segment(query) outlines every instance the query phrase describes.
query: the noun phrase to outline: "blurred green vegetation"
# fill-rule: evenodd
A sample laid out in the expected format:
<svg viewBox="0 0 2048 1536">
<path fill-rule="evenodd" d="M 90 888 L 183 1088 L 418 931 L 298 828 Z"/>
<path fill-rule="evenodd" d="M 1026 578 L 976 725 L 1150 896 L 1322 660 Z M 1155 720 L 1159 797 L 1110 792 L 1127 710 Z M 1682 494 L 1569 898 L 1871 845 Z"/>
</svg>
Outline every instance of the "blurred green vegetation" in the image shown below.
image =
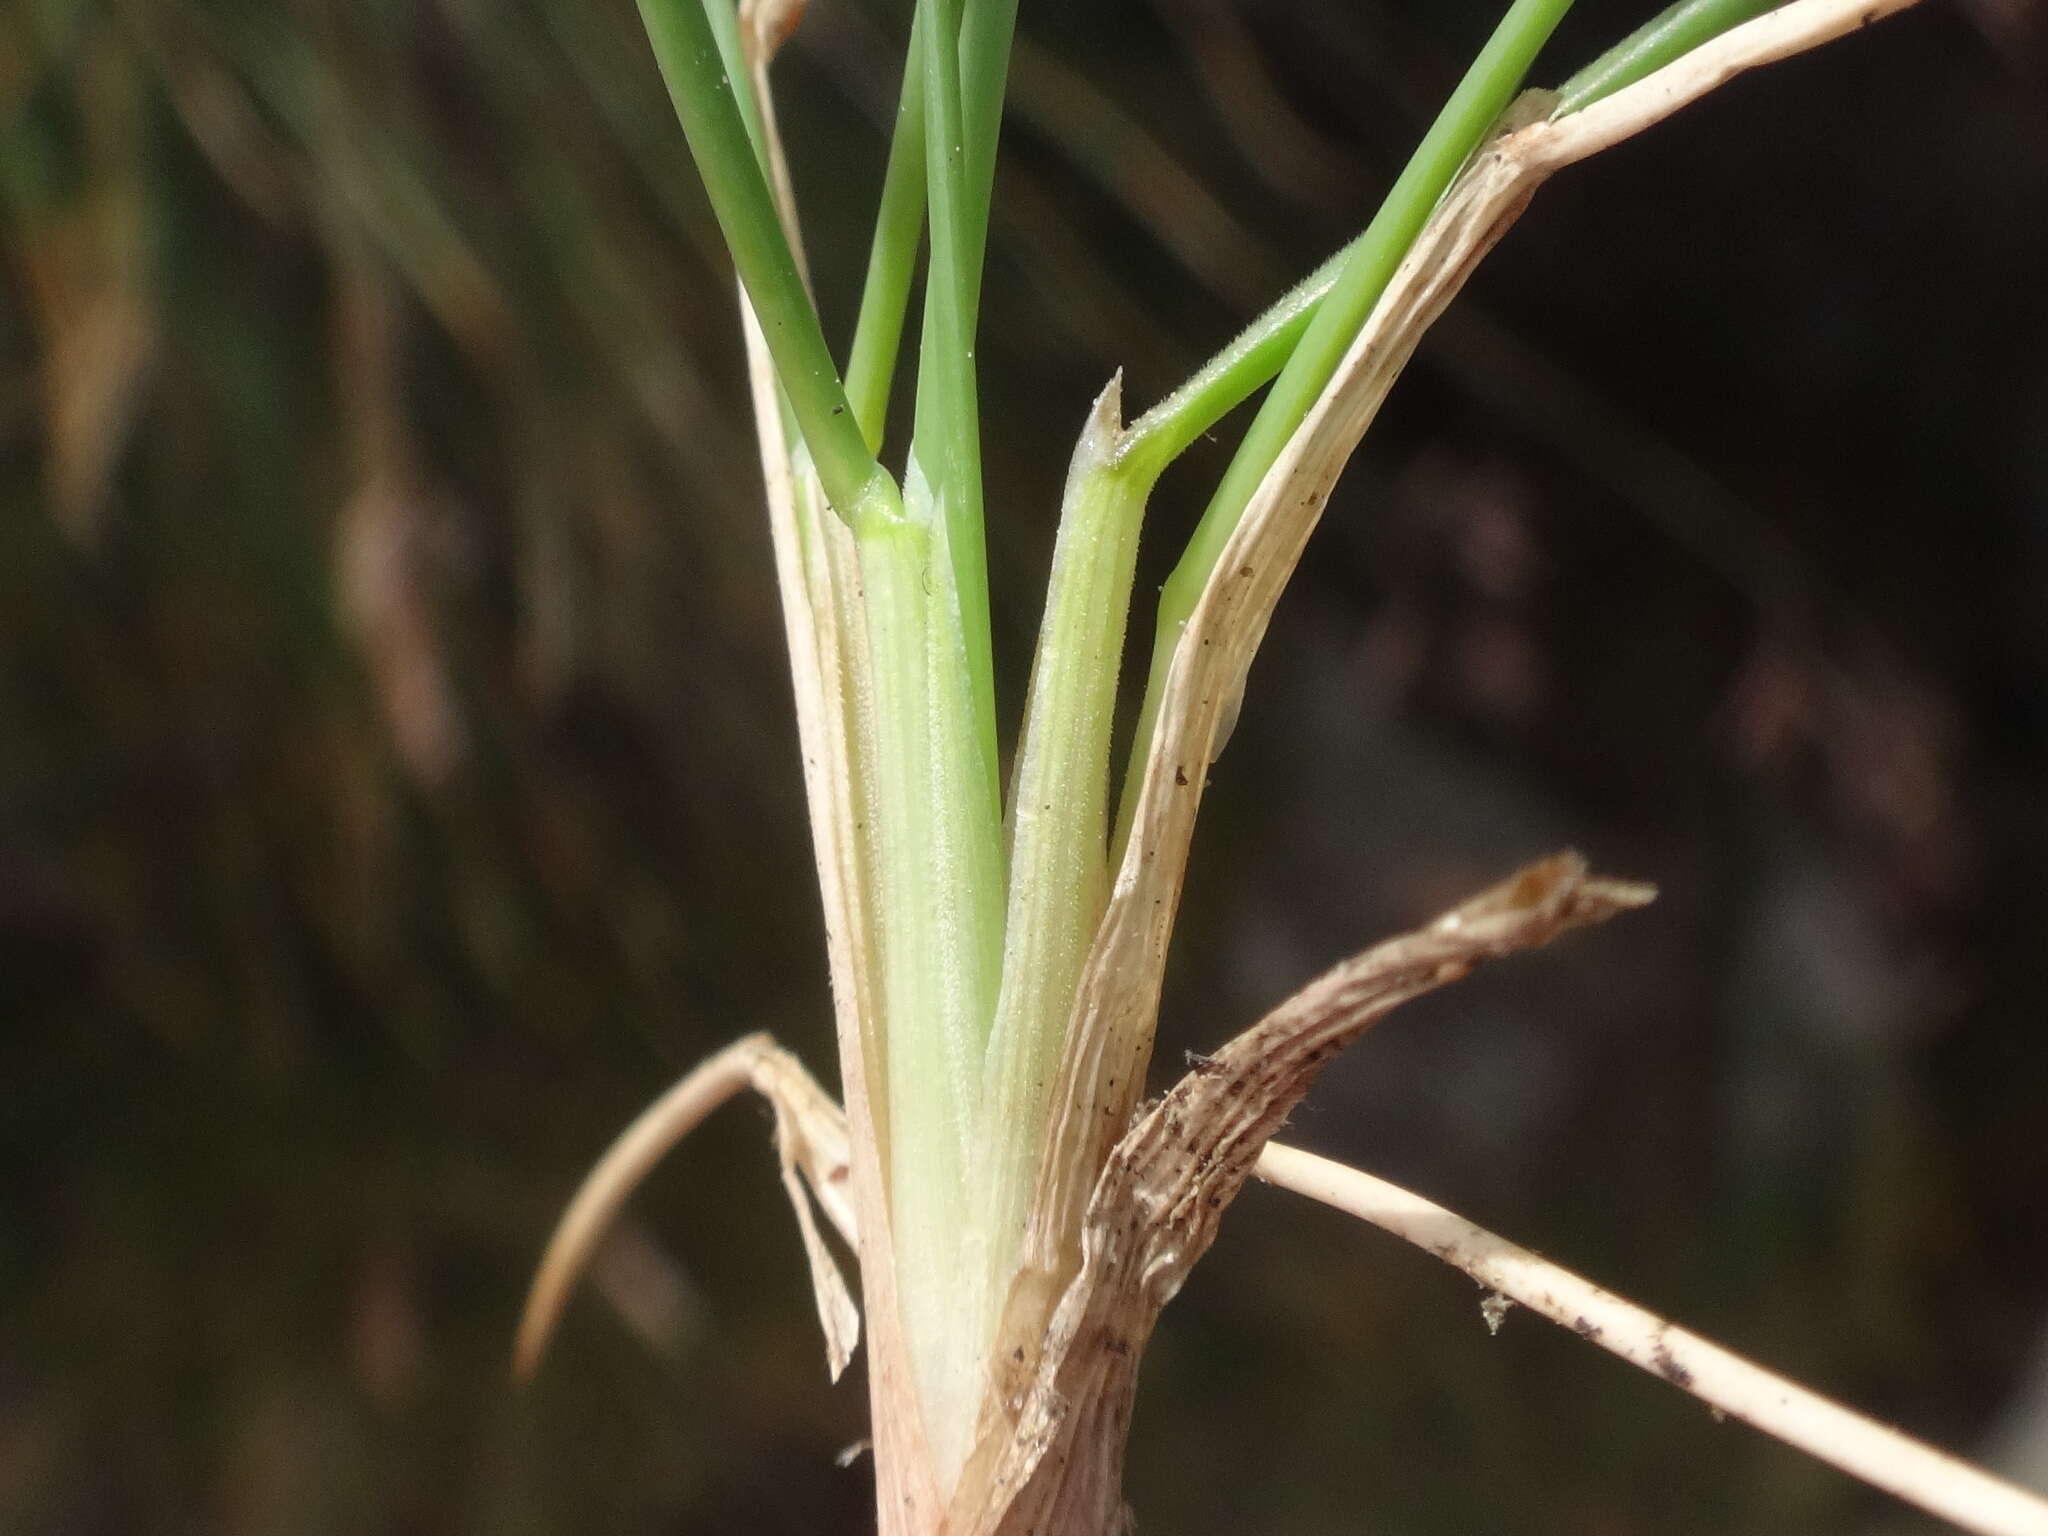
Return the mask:
<svg viewBox="0 0 2048 1536">
<path fill-rule="evenodd" d="M 0 1532 L 860 1531 L 867 1476 L 830 1458 L 863 1432 L 859 1383 L 828 1389 L 761 1117 L 728 1111 L 655 1180 L 530 1394 L 503 1384 L 516 1301 L 558 1205 L 615 1128 L 697 1056 L 760 1027 L 829 1068 L 824 967 L 728 276 L 629 5 L 568 0 L 16 0 L 0 21 Z M 1331 959 L 1562 841 L 1666 886 L 1662 908 L 1417 1010 L 1337 1068 L 1297 1128 L 1748 1350 L 1961 1448 L 2043 1457 L 2048 1427 L 2020 1411 L 2048 1321 L 2046 922 L 2048 918 L 2048 435 L 2048 122 L 2030 13 L 1989 1 L 1909 18 L 1758 80 L 1548 190 L 1403 385 L 1284 607 L 1211 801 L 1160 1061 L 1223 1036 Z M 1068 441 L 1110 368 L 1146 403 L 1360 223 L 1488 17 L 1482 4 L 1051 0 L 1026 7 L 983 347 L 1002 691 L 1016 699 Z M 1182 1532 L 1729 1532 L 1887 1529 L 1885 1507 L 1525 1319 L 1487 1340 L 1466 1282 L 1361 1230 L 1255 1190 L 1163 1330 L 1140 1409 L 1131 1492 L 1145 1527 Z M 783 72 L 785 111 L 829 332 L 843 345 L 893 88 L 894 8 L 820 0 Z M 1588 0 L 1560 50 L 1559 77 L 1641 16 Z M 1202 486 L 1170 479 L 1146 558 L 1162 571 Z"/>
</svg>

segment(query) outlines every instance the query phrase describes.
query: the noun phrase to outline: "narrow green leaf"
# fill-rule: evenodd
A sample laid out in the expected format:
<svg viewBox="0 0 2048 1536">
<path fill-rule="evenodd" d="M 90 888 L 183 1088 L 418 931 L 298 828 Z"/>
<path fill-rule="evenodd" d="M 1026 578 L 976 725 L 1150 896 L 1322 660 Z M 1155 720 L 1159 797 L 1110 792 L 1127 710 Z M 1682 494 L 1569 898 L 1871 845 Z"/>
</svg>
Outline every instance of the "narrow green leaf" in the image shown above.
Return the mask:
<svg viewBox="0 0 2048 1536">
<path fill-rule="evenodd" d="M 1178 635 L 1223 547 L 1257 487 L 1323 389 L 1443 192 L 1514 96 L 1540 48 L 1569 9 L 1572 0 L 1516 0 L 1441 111 L 1363 235 L 1346 253 L 1341 269 L 1269 391 L 1182 556 L 1163 588 L 1155 631 L 1152 665 L 1126 779 L 1125 808 L 1149 743 L 1160 694 Z"/>
<path fill-rule="evenodd" d="M 885 436 L 885 418 L 905 325 L 925 219 L 927 169 L 920 22 L 914 22 L 863 293 L 847 371 L 847 392 L 870 449 L 879 452 Z"/>
<path fill-rule="evenodd" d="M 643 21 L 727 246 L 761 324 L 781 382 L 828 499 L 847 518 L 872 499 L 894 503 L 894 487 L 867 446 L 849 405 L 777 214 L 744 111 L 744 75 L 729 67 L 703 0 L 639 0 Z"/>
<path fill-rule="evenodd" d="M 1680 0 L 1569 79 L 1560 89 L 1554 116 L 1566 116 L 1639 80 L 1731 28 L 1775 8 L 1783 0 Z"/>
<path fill-rule="evenodd" d="M 995 713 L 982 497 L 977 370 L 974 358 L 976 323 L 975 281 L 979 268 L 979 233 L 972 219 L 966 185 L 958 46 L 963 0 L 920 0 L 918 24 L 924 73 L 927 187 L 930 251 L 912 452 L 931 484 L 938 513 L 945 518 L 977 729 L 990 744 L 988 798 L 992 818 L 999 822 L 1000 795 L 994 767 Z"/>
</svg>

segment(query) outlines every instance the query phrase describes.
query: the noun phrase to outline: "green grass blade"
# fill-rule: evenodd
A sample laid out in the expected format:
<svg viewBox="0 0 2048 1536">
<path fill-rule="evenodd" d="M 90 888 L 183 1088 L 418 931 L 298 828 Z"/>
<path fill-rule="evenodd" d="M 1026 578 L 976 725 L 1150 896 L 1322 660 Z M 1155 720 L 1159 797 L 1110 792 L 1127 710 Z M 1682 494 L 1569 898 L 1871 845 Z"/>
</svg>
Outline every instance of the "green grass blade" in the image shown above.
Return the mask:
<svg viewBox="0 0 2048 1536">
<path fill-rule="evenodd" d="M 885 435 L 885 417 L 898 359 L 924 229 L 927 175 L 924 109 L 924 73 L 921 54 L 921 22 L 914 22 L 862 299 L 847 370 L 847 394 L 870 449 L 879 452 Z"/>
<path fill-rule="evenodd" d="M 1157 475 L 1232 410 L 1279 373 L 1348 259 L 1363 241 L 1362 235 L 1292 288 L 1171 395 L 1131 424 L 1126 434 L 1123 460 Z M 1734 26 L 1774 8 L 1784 0 L 1681 0 L 1575 75 L 1560 88 L 1556 117 L 1576 111 L 1637 81 Z"/>
<path fill-rule="evenodd" d="M 1680 0 L 1573 76 L 1560 89 L 1554 116 L 1566 116 L 1641 79 L 1733 27 L 1775 8 L 1783 0 Z"/>
<path fill-rule="evenodd" d="M 744 76 L 730 69 L 703 0 L 639 0 L 643 21 L 727 246 L 760 322 L 781 382 L 829 501 L 848 518 L 871 496 L 895 501 L 894 489 L 866 443 L 849 405 L 777 214 L 744 113 Z"/>
<path fill-rule="evenodd" d="M 1000 824 L 1000 793 L 996 778 L 996 731 L 982 495 L 977 372 L 974 355 L 980 239 L 971 217 L 963 145 L 958 45 L 962 0 L 919 0 L 921 54 L 924 71 L 927 186 L 930 250 L 912 452 L 930 483 L 940 515 L 945 518 L 964 653 L 972 690 L 975 730 L 987 744 L 987 797 L 993 826 Z"/>
<path fill-rule="evenodd" d="M 1330 378 L 1443 192 L 1514 96 L 1538 52 L 1569 8 L 1572 0 L 1516 0 L 1441 111 L 1363 235 L 1347 252 L 1340 272 L 1315 311 L 1264 401 L 1180 560 L 1161 591 L 1151 670 L 1126 779 L 1126 820 L 1175 642 L 1221 551 L 1257 487 Z"/>
<path fill-rule="evenodd" d="M 995 169 L 1018 0 L 972 0 L 962 15 L 959 50 L 964 181 L 963 229 L 972 261 L 968 289 L 978 310 Z"/>
<path fill-rule="evenodd" d="M 1433 124 L 1363 236 L 1351 250 L 1339 274 L 1274 384 L 1183 556 L 1180 580 L 1197 591 L 1257 486 L 1320 393 L 1445 189 L 1516 93 L 1537 52 L 1570 7 L 1571 0 L 1516 0 Z"/>
<path fill-rule="evenodd" d="M 1122 463 L 1155 477 L 1230 412 L 1276 376 L 1288 360 L 1359 241 L 1355 241 L 1331 257 L 1266 310 L 1220 352 L 1165 399 L 1129 426 L 1120 455 Z"/>
</svg>

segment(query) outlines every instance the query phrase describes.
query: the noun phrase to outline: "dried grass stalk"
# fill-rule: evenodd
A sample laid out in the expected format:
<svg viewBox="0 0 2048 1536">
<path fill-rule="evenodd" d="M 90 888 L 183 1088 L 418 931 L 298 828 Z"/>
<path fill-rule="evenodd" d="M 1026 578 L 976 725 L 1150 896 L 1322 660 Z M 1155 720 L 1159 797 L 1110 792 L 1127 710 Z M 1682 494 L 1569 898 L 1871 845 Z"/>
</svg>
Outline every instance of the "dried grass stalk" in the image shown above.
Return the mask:
<svg viewBox="0 0 2048 1536">
<path fill-rule="evenodd" d="M 1706 1402 L 1721 1416 L 1748 1424 L 1978 1536 L 2048 1536 L 2048 1500 L 1819 1395 L 1669 1322 L 1397 1185 L 1295 1148 L 1268 1143 L 1255 1170 L 1259 1178 L 1373 1223 L 1463 1270 L 1493 1293 L 1518 1303 Z"/>
<path fill-rule="evenodd" d="M 1648 902 L 1654 893 L 1643 885 L 1592 877 L 1577 854 L 1562 854 L 1534 865 L 1414 933 L 1395 938 L 1338 965 L 1198 1065 L 1118 1139 L 1090 1199 L 1081 1235 L 1081 1265 L 1036 1351 L 1020 1341 L 998 1363 L 1001 1420 L 1012 1426 L 1001 1440 L 986 1439 L 963 1480 L 949 1529 L 981 1536 L 1058 1532 L 1089 1536 L 1125 1529 L 1121 1490 L 1124 1449 L 1139 1358 L 1160 1312 L 1213 1241 L 1222 1213 L 1250 1175 L 1262 1149 L 1331 1058 L 1395 1006 L 1464 977 L 1481 962 L 1547 943 L 1560 934 Z"/>
</svg>

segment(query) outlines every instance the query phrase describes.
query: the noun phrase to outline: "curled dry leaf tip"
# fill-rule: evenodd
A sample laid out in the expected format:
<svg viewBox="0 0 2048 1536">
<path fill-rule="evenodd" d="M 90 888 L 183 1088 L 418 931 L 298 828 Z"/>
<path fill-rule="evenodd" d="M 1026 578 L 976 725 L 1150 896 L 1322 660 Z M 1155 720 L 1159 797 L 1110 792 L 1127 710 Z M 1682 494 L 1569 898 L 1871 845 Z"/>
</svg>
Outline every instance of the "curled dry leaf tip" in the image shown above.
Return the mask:
<svg viewBox="0 0 2048 1536">
<path fill-rule="evenodd" d="M 856 1245 L 857 1229 L 848 1191 L 849 1153 L 844 1115 L 795 1058 L 762 1033 L 738 1040 L 702 1063 L 635 1119 L 595 1164 L 564 1211 L 539 1264 L 516 1336 L 512 1367 L 515 1382 L 532 1376 L 570 1295 L 627 1198 L 669 1151 L 716 1108 L 749 1087 L 767 1099 L 774 1113 L 776 1146 L 783 1186 L 797 1218 L 809 1266 L 832 1377 L 836 1380 L 850 1359 L 858 1337 L 859 1314 L 838 1267 L 815 1222 L 813 1199 L 849 1245 Z"/>
</svg>

